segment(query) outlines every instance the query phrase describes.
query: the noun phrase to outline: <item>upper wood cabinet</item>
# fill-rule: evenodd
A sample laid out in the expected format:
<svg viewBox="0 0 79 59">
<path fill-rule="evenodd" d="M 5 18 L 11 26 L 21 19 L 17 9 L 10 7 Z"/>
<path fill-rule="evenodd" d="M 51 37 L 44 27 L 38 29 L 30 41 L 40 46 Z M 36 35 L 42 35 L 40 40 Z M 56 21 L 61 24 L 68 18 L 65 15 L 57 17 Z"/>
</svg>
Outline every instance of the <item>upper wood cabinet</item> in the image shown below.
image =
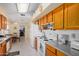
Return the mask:
<svg viewBox="0 0 79 59">
<path fill-rule="evenodd" d="M 50 11 L 52 12 L 48 13 L 47 17 L 47 21 L 48 23 L 53 22 L 53 11 Z"/>
<path fill-rule="evenodd" d="M 4 25 L 5 23 L 4 29 L 8 28 L 7 27 L 7 20 L 5 16 L 5 18 Z"/>
<path fill-rule="evenodd" d="M 55 29 L 55 30 L 79 30 L 79 3 L 65 3 L 65 4 L 60 5 L 60 6 L 53 10 L 53 11 L 47 14 L 47 15 L 43 16 L 43 20 L 42 21 L 40 20 L 39 24 L 41 22 L 42 24 L 46 24 L 51 22 L 53 22 L 53 29 Z M 52 16 L 54 16 L 52 17 Z M 43 23 L 42 22 L 43 22 Z"/>
<path fill-rule="evenodd" d="M 4 22 L 5 20 L 3 14 L 2 16 L 2 29 L 4 29 Z"/>
<path fill-rule="evenodd" d="M 42 19 L 39 20 L 40 24 L 41 26 L 42 24 Z"/>
<path fill-rule="evenodd" d="M 43 20 L 45 21 L 43 22 L 45 26 L 46 23 L 47 25 L 47 15 L 45 15 Z"/>
<path fill-rule="evenodd" d="M 63 19 L 64 13 L 63 15 L 64 11 L 63 5 L 62 5 L 60 6 L 53 11 L 53 17 L 54 25 L 54 29 L 63 29 Z"/>
<path fill-rule="evenodd" d="M 0 14 L 0 30 L 2 27 L 2 19 Z"/>
<path fill-rule="evenodd" d="M 5 16 L 1 15 L 0 16 L 0 29 L 6 29 L 7 27 L 7 20 Z"/>
<path fill-rule="evenodd" d="M 39 20 L 39 27 L 40 25 L 40 18 Z"/>
<path fill-rule="evenodd" d="M 41 25 L 44 25 L 44 18 L 43 17 L 39 20 L 41 20 Z"/>
<path fill-rule="evenodd" d="M 67 3 L 69 4 L 65 4 L 65 7 L 64 12 L 65 10 L 64 20 L 65 26 L 64 24 L 65 29 L 75 29 L 73 30 L 78 29 L 79 29 L 79 3 Z"/>
</svg>

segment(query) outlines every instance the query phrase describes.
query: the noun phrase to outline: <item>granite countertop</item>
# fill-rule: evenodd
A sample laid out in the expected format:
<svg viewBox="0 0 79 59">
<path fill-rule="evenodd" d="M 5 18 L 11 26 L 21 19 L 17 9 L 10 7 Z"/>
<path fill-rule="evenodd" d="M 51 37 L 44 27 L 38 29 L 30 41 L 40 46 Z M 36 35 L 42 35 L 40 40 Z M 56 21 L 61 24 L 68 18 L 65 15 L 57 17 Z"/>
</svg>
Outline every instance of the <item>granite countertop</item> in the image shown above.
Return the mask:
<svg viewBox="0 0 79 59">
<path fill-rule="evenodd" d="M 11 39 L 8 39 L 12 36 L 6 36 L 4 37 L 0 37 L 0 44 L 2 44 L 5 40 L 7 42 Z"/>
<path fill-rule="evenodd" d="M 45 43 L 48 44 L 61 51 L 64 53 L 66 54 L 64 55 L 73 56 L 79 56 L 79 50 L 74 49 L 70 47 L 70 45 L 59 44 L 57 41 L 49 40 Z"/>
</svg>

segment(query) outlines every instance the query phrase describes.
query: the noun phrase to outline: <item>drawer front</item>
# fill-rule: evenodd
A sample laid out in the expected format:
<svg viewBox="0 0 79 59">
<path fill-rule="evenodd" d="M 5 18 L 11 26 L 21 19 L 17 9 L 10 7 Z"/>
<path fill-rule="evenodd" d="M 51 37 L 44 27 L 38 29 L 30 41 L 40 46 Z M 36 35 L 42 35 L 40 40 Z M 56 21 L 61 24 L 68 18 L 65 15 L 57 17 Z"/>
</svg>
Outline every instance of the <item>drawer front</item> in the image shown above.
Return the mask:
<svg viewBox="0 0 79 59">
<path fill-rule="evenodd" d="M 46 52 L 46 56 L 57 56 L 49 50 L 47 48 Z"/>
<path fill-rule="evenodd" d="M 57 56 L 64 56 L 64 53 L 58 50 L 57 51 Z"/>
<path fill-rule="evenodd" d="M 47 44 L 47 49 L 48 49 L 54 53 L 56 54 L 56 49 L 55 48 L 50 46 L 50 45 Z"/>
</svg>

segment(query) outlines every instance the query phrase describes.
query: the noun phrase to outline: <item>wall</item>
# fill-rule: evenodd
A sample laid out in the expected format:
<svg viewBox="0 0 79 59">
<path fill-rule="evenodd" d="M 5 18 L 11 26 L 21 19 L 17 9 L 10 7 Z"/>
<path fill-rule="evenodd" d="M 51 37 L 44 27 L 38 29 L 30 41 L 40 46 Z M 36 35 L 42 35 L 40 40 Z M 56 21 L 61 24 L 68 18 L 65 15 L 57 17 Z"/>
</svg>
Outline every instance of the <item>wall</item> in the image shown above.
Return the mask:
<svg viewBox="0 0 79 59">
<path fill-rule="evenodd" d="M 79 30 L 55 30 L 54 32 L 60 35 L 62 34 L 66 34 L 69 35 L 69 40 L 72 41 L 76 39 L 78 39 L 79 41 Z M 76 38 L 73 38 L 73 34 L 77 35 L 76 36 Z"/>
<path fill-rule="evenodd" d="M 8 18 L 6 14 L 5 10 L 0 7 L 0 14 L 1 14 Z"/>
<path fill-rule="evenodd" d="M 27 22 L 25 24 L 25 38 L 27 42 L 27 39 L 29 43 L 30 41 L 30 29 L 31 21 Z"/>
<path fill-rule="evenodd" d="M 41 34 L 39 30 L 37 25 L 33 23 L 31 22 L 33 21 L 30 21 L 26 23 L 25 28 L 25 38 L 27 42 L 27 39 L 30 44 L 32 48 L 33 47 L 34 48 L 35 37 L 40 36 L 41 36 Z"/>
<path fill-rule="evenodd" d="M 19 35 L 19 28 L 20 30 L 19 25 L 18 23 L 10 22 L 9 23 L 8 26 L 9 24 L 9 29 L 11 34 L 16 33 L 17 33 L 18 37 Z"/>
</svg>

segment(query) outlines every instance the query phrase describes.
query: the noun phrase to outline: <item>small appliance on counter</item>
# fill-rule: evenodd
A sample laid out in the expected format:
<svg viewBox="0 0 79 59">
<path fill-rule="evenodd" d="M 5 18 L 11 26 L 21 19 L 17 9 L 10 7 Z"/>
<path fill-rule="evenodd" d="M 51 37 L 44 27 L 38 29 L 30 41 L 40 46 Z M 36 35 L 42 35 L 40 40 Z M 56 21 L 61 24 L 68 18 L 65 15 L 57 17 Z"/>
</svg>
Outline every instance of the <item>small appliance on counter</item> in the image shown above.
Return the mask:
<svg viewBox="0 0 79 59">
<path fill-rule="evenodd" d="M 72 34 L 73 41 L 72 39 L 71 42 L 71 48 L 73 48 L 77 50 L 79 50 L 79 34 Z"/>
<path fill-rule="evenodd" d="M 60 34 L 58 37 L 58 43 L 61 44 L 65 44 L 66 45 L 70 43 L 69 39 L 69 35 L 67 34 Z"/>
</svg>

